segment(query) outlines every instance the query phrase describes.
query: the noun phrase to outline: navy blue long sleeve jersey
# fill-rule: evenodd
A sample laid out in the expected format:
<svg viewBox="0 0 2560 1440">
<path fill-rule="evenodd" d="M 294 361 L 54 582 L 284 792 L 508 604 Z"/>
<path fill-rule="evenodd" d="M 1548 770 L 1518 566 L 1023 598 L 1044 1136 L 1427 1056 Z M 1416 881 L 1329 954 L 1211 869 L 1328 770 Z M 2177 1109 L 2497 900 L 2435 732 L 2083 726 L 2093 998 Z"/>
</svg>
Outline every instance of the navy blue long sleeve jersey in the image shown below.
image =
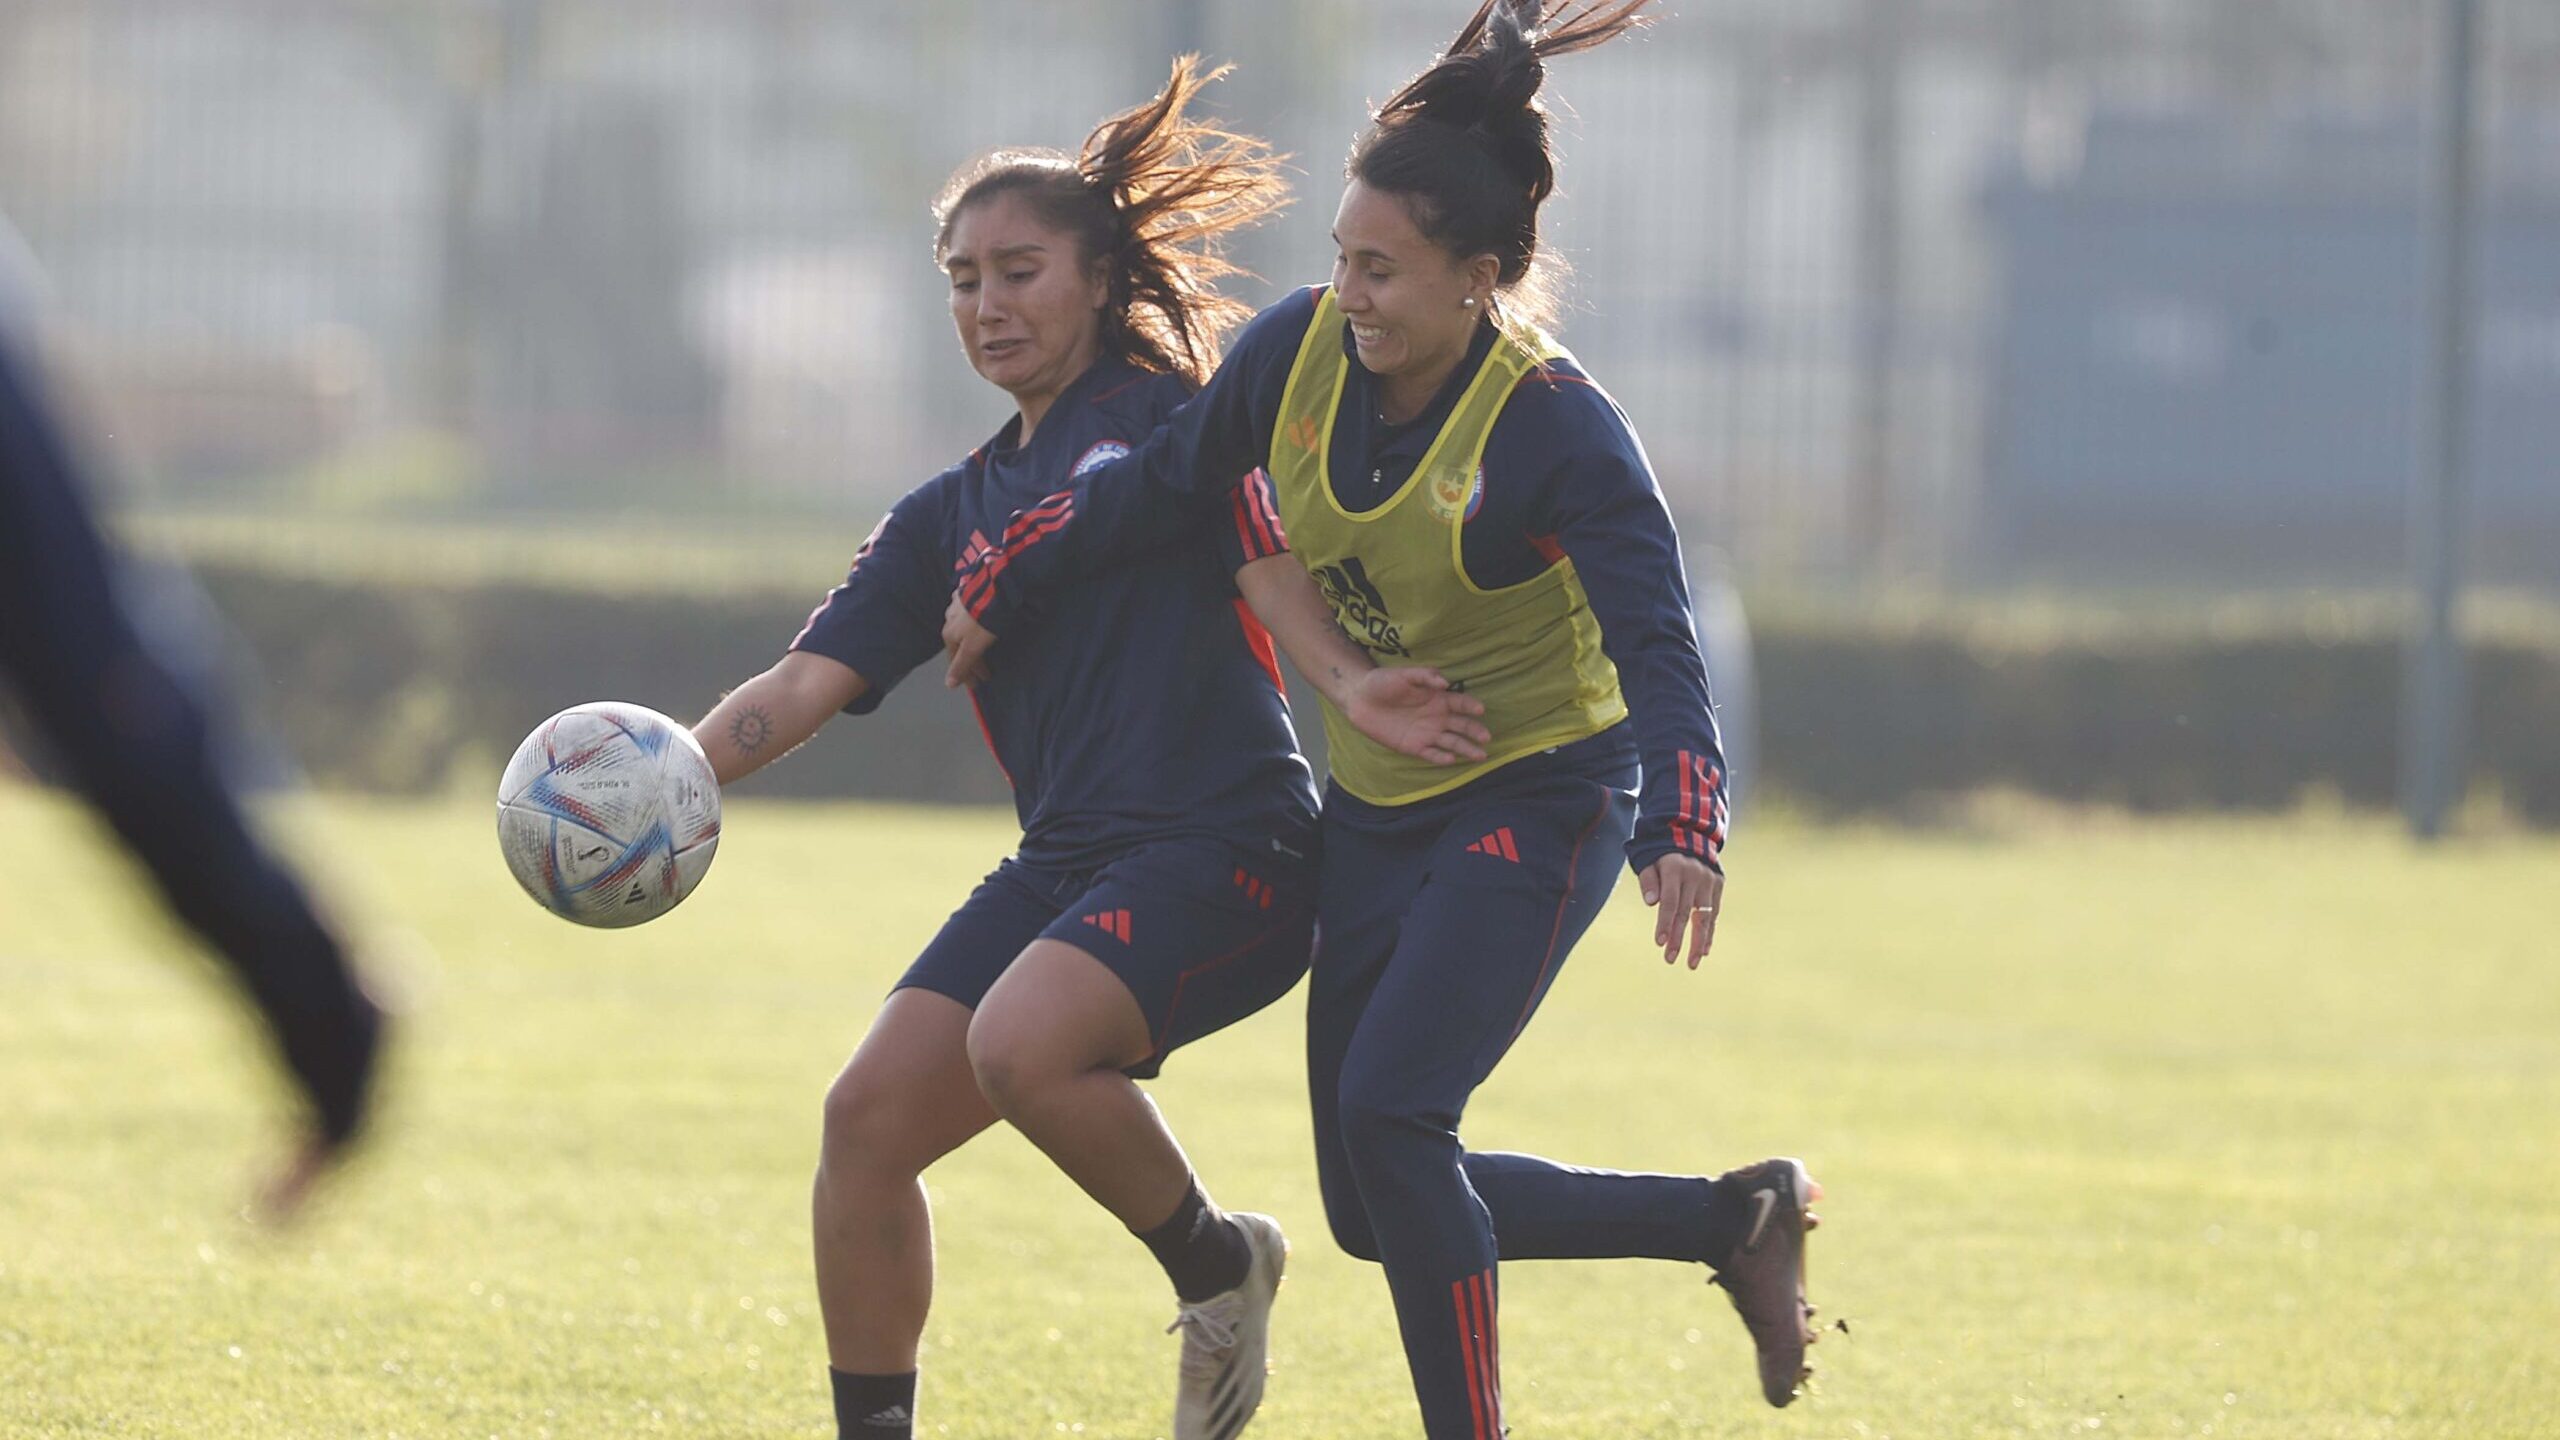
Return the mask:
<svg viewBox="0 0 2560 1440">
<path fill-rule="evenodd" d="M 1215 514 L 1190 505 L 1166 544 L 1013 619 L 1027 643 L 998 657 L 991 677 L 971 691 L 991 747 L 1015 791 L 1025 862 L 1071 868 L 1100 864 L 1135 843 L 1175 835 L 1208 835 L 1286 860 L 1313 852 L 1315 800 L 1311 776 L 1297 749 L 1269 636 L 1236 596 L 1234 570 L 1286 548 L 1263 481 L 1230 490 L 1231 474 L 1208 491 L 1223 497 Z M 958 579 L 973 567 L 1028 553 L 1075 517 L 1071 500 L 1045 504 L 1080 474 L 1093 474 L 1153 432 L 1190 392 L 1186 382 L 1106 357 L 1061 392 L 1026 445 L 1018 442 L 1019 416 L 965 460 L 902 498 L 861 548 L 847 577 L 820 605 L 791 647 L 842 661 L 869 683 L 849 713 L 866 713 L 915 667 L 941 655 L 941 618 Z"/>
<path fill-rule="evenodd" d="M 142 641 L 76 478 L 70 448 L 41 405 L 35 382 L 0 334 L 0 670 L 54 760 L 149 870 L 173 910 L 217 951 L 267 1018 L 284 1056 L 313 1102 L 321 1130 L 334 1141 L 350 1138 L 361 1122 L 378 1042 L 379 1017 L 295 880 L 253 837 L 215 759 L 206 704 Z"/>
<path fill-rule="evenodd" d="M 1489 589 L 1524 582 L 1565 556 L 1572 558 L 1627 701 L 1644 780 L 1628 861 L 1639 871 L 1675 849 L 1719 855 L 1725 832 L 1724 767 L 1677 536 L 1649 462 L 1624 413 L 1573 361 L 1564 358 L 1526 375 L 1493 427 L 1462 537 L 1462 564 L 1475 585 Z M 1207 511 L 1235 508 L 1231 484 L 1267 463 L 1287 380 L 1322 293 L 1312 288 L 1291 293 L 1248 324 L 1203 390 L 1126 458 L 1080 474 L 1063 493 L 1044 497 L 1033 543 L 974 566 L 960 593 L 987 628 L 1011 638 L 1025 606 L 1068 594 L 1127 560 L 1176 542 Z M 1410 423 L 1390 426 L 1378 414 L 1378 381 L 1354 359 L 1330 439 L 1330 467 L 1337 501 L 1354 513 L 1376 507 L 1402 488 L 1493 344 L 1497 333 L 1487 321 L 1438 397 Z M 1017 655 L 1037 642 L 995 652 Z"/>
</svg>

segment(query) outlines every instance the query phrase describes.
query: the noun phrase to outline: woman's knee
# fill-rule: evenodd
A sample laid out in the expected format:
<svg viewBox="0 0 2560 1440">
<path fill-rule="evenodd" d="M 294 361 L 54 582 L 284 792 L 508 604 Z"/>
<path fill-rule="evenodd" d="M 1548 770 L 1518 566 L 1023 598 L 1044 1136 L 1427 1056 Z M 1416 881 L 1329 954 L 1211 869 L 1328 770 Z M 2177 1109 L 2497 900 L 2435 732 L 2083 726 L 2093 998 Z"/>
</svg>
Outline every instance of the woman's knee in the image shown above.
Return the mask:
<svg viewBox="0 0 2560 1440">
<path fill-rule="evenodd" d="M 878 1162 L 899 1150 L 903 1125 L 897 1087 L 858 1067 L 848 1067 L 830 1086 L 823 1102 L 822 1159 L 832 1168 Z"/>
<path fill-rule="evenodd" d="M 822 1103 L 821 1182 L 875 1178 L 893 1182 L 908 1180 L 995 1121 L 972 1084 L 965 1056 L 965 1034 L 972 1014 L 965 1005 L 939 994 L 903 989 L 892 994 L 866 1037 L 829 1088 Z"/>
<path fill-rule="evenodd" d="M 1319 1187 L 1328 1226 L 1339 1247 L 1354 1258 L 1375 1264 L 1380 1257 L 1365 1203 L 1347 1165 L 1326 1165 L 1319 1163 Z"/>
<path fill-rule="evenodd" d="M 935 1102 L 911 1076 L 890 1075 L 854 1065 L 838 1076 L 823 1101 L 821 1167 L 833 1178 L 867 1177 L 895 1181 L 911 1180 L 966 1135 L 944 1134 Z"/>
<path fill-rule="evenodd" d="M 983 1011 L 968 1033 L 968 1060 L 980 1092 L 997 1115 L 1012 1118 L 1036 1106 L 1041 1097 L 1078 1068 L 1063 1060 L 1052 1045 L 1001 1013 L 991 1015 Z"/>
<path fill-rule="evenodd" d="M 1115 1072 L 1140 1061 L 1148 1052 L 1141 1018 L 1118 981 L 1085 956 L 1045 965 L 1036 949 L 990 993 L 973 1018 L 966 1037 L 966 1053 L 980 1092 L 996 1113 L 1011 1120 L 1034 1111 L 1081 1078 L 1100 1072 Z"/>
<path fill-rule="evenodd" d="M 1419 1102 L 1409 1089 L 1392 1078 L 1352 1064 L 1343 1071 L 1337 1094 L 1335 1117 L 1345 1150 L 1355 1156 L 1428 1137 L 1437 1127 L 1426 1105 Z"/>
</svg>

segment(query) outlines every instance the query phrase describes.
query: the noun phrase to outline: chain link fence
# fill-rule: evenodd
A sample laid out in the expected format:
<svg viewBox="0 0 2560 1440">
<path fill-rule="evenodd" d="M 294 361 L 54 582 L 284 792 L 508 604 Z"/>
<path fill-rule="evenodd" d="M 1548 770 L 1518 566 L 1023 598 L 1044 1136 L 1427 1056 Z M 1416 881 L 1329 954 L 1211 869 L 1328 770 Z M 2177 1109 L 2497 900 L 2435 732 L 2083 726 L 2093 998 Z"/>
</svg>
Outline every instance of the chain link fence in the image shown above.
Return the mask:
<svg viewBox="0 0 2560 1440">
<path fill-rule="evenodd" d="M 1296 208 L 1240 245 L 1255 302 L 1326 275 L 1341 157 L 1373 102 L 1428 59 L 1465 16 L 1462 0 L 1060 0 L 868 6 L 781 0 L 0 0 L 0 207 L 46 276 L 48 338 L 141 510 L 438 521 L 572 514 L 757 535 L 840 526 L 849 545 L 883 504 L 990 433 L 1008 410 L 955 353 L 925 207 L 947 173 L 992 145 L 1074 146 L 1097 118 L 1151 94 L 1180 47 L 1239 63 L 1214 107 L 1298 157 Z M 1574 265 L 1564 337 L 1635 416 L 1683 526 L 1760 581 L 1955 583 L 2119 559 L 2210 582 L 2260 583 L 2276 562 L 2334 581 L 2396 554 L 2414 357 L 2430 7 L 2402 0 L 1690 0 L 1639 39 L 1556 64 L 1564 181 L 1547 240 Z M 2481 365 L 2483 526 L 2504 575 L 2551 584 L 2560 494 L 2560 6 L 2491 3 L 2488 269 Z"/>
</svg>

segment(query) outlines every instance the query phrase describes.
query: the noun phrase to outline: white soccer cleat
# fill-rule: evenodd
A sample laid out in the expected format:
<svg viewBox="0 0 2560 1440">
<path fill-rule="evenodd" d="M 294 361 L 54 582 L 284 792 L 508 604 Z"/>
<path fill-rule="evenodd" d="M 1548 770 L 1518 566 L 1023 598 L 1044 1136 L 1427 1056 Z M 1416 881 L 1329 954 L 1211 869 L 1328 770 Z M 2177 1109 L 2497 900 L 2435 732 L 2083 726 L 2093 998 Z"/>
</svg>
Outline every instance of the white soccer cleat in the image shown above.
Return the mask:
<svg viewBox="0 0 2560 1440">
<path fill-rule="evenodd" d="M 1269 1321 L 1289 1249 L 1276 1220 L 1255 1213 L 1233 1212 L 1228 1216 L 1242 1228 L 1252 1256 L 1246 1277 L 1239 1287 L 1183 1307 L 1168 1332 L 1183 1335 L 1179 1386 L 1173 1431 L 1174 1440 L 1229 1440 L 1241 1433 L 1260 1405 L 1267 1377 Z"/>
</svg>

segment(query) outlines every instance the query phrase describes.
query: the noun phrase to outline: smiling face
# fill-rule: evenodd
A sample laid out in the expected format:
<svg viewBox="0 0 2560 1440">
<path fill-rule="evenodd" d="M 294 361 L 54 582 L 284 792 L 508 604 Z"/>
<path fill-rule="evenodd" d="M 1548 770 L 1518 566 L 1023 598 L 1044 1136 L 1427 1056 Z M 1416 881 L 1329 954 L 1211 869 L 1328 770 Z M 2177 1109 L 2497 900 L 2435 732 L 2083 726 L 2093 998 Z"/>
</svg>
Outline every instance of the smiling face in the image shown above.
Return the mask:
<svg viewBox="0 0 2560 1440">
<path fill-rule="evenodd" d="M 973 368 L 988 382 L 1006 391 L 1023 410 L 1026 438 L 1048 403 L 1097 359 L 1108 288 L 1099 266 L 1084 260 L 1073 234 L 1046 225 L 1020 195 L 1006 190 L 972 204 L 953 217 L 943 259 L 956 331 Z"/>
<path fill-rule="evenodd" d="M 1421 233 L 1404 198 L 1353 179 L 1344 193 L 1333 229 L 1338 252 L 1332 278 L 1336 301 L 1351 325 L 1356 352 L 1363 366 L 1386 381 L 1390 408 L 1419 409 L 1463 356 L 1492 295 L 1500 263 L 1492 255 L 1458 258 Z"/>
</svg>

